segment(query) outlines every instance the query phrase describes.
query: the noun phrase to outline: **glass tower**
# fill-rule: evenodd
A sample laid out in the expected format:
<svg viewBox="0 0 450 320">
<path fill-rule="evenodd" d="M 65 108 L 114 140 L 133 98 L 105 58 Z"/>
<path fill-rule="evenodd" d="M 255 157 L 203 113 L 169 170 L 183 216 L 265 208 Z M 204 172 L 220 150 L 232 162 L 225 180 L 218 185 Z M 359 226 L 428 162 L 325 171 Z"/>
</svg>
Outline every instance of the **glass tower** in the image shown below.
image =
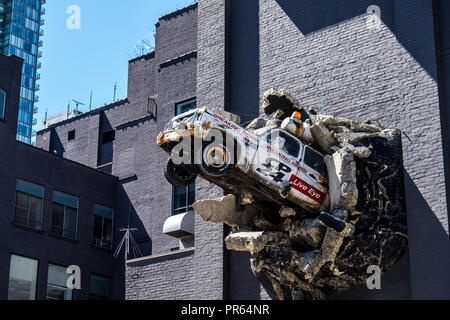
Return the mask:
<svg viewBox="0 0 450 320">
<path fill-rule="evenodd" d="M 12 54 L 24 59 L 21 87 L 20 102 L 18 108 L 17 140 L 30 144 L 35 133 L 32 128 L 37 122 L 33 115 L 39 111 L 35 105 L 40 99 L 35 93 L 39 90 L 39 86 L 36 82 L 40 79 L 40 74 L 36 72 L 42 66 L 38 60 L 42 55 L 39 49 L 43 43 L 40 39 L 44 32 L 39 28 L 44 24 L 44 20 L 40 17 L 45 13 L 45 9 L 41 7 L 46 3 L 46 0 L 0 0 L 0 53 L 7 55 Z"/>
</svg>

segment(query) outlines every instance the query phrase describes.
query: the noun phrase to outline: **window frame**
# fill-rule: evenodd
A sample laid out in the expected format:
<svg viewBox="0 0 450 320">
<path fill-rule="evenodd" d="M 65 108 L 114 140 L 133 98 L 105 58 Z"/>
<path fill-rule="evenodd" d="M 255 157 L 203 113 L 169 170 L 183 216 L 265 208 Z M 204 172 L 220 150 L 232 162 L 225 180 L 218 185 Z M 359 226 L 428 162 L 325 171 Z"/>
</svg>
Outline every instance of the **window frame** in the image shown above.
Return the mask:
<svg viewBox="0 0 450 320">
<path fill-rule="evenodd" d="M 194 97 L 177 103 L 175 103 L 175 116 L 177 116 L 194 109 L 198 108 L 197 103 L 197 99 L 198 98 Z M 178 112 L 178 108 L 189 104 L 195 102 L 195 108 L 190 109 L 184 112 Z"/>
<path fill-rule="evenodd" d="M 47 300 L 56 301 L 56 299 L 49 299 L 48 294 L 48 289 L 49 285 L 50 285 L 57 288 L 67 289 L 67 290 L 71 291 L 70 300 L 64 300 L 67 301 L 72 301 L 73 299 L 74 290 L 67 288 L 67 285 L 66 287 L 62 287 L 54 284 L 50 284 L 49 282 L 50 266 L 51 265 L 67 269 L 69 267 L 61 265 L 49 262 L 48 261 L 47 268 L 47 281 L 46 294 L 46 298 Z M 70 277 L 69 273 L 68 276 L 69 277 Z"/>
<path fill-rule="evenodd" d="M 111 297 L 111 277 L 101 275 L 94 273 L 90 273 L 89 282 L 89 300 L 109 300 Z M 108 281 L 108 292 L 107 296 L 98 296 L 93 294 L 92 291 L 92 280 L 93 276 L 105 279 L 109 280 Z M 97 297 L 97 299 L 92 299 L 92 297 Z"/>
<path fill-rule="evenodd" d="M 32 230 L 41 231 L 43 230 L 43 219 L 44 207 L 45 191 L 45 187 L 41 185 L 22 179 L 16 179 L 16 185 L 14 199 L 15 199 L 14 203 L 13 224 L 17 225 L 18 226 L 27 228 Z M 16 222 L 17 202 L 17 193 L 19 192 L 23 194 L 24 194 L 28 197 L 27 202 L 27 223 L 26 225 L 19 223 Z M 30 197 L 33 197 L 41 200 L 40 221 L 33 221 L 35 222 L 39 222 L 39 228 L 33 227 L 30 226 Z M 43 193 L 41 198 L 35 195 L 30 194 L 23 191 L 17 190 L 17 181 L 20 181 L 19 180 L 36 186 L 42 188 Z"/>
<path fill-rule="evenodd" d="M 68 131 L 67 141 L 70 142 L 70 141 L 74 141 L 76 138 L 76 131 L 75 129 L 73 130 Z M 73 138 L 72 136 L 73 134 Z"/>
<path fill-rule="evenodd" d="M 288 150 L 278 150 L 285 153 L 298 161 L 301 161 L 302 156 L 304 152 L 304 148 L 303 145 L 300 140 L 288 132 L 284 130 L 278 129 L 272 129 L 274 130 L 269 130 L 266 134 L 265 140 L 267 144 L 271 146 L 273 141 L 273 137 L 272 137 L 276 131 L 279 137 L 281 135 L 279 134 L 285 135 L 294 141 L 295 141 L 298 146 L 298 154 L 295 156 L 289 153 Z M 270 136 L 270 140 L 269 142 L 269 138 Z"/>
<path fill-rule="evenodd" d="M 93 233 L 93 240 L 94 238 L 93 244 L 95 247 L 108 250 L 112 250 L 113 248 L 114 234 L 114 223 L 115 221 L 114 216 L 115 210 L 106 206 L 100 205 L 101 204 L 96 204 L 94 205 L 93 216 L 93 232 L 94 234 L 95 224 L 95 218 L 99 216 L 102 220 L 102 232 L 101 230 L 102 237 L 101 239 L 97 238 Z M 107 219 L 111 221 L 111 228 L 110 232 L 111 232 L 110 246 L 108 247 L 103 246 L 104 239 L 105 223 L 105 219 Z M 96 213 L 95 212 L 95 207 L 96 205 L 104 208 L 112 210 L 112 215 L 113 213 L 112 219 L 103 216 Z M 100 245 L 97 244 L 100 242 Z"/>
<path fill-rule="evenodd" d="M 40 262 L 38 259 L 33 258 L 12 252 L 10 252 L 10 261 L 9 265 L 8 282 L 8 300 L 11 300 L 10 297 L 11 272 L 12 270 L 11 265 L 13 256 L 14 256 L 27 259 L 36 262 L 35 276 L 34 283 L 35 285 L 32 299 L 28 299 L 29 301 L 33 301 L 37 300 L 37 292 L 39 276 Z"/>
<path fill-rule="evenodd" d="M 0 93 L 4 92 L 2 93 L 4 93 L 3 103 L 0 98 L 0 120 L 4 120 L 5 118 L 6 108 L 7 94 L 6 90 L 5 90 L 0 87 Z M 2 106 L 3 104 L 3 108 Z"/>
<path fill-rule="evenodd" d="M 79 204 L 79 198 L 73 195 L 58 191 L 55 190 L 53 193 L 52 204 L 51 214 L 50 221 L 50 229 L 49 233 L 53 235 L 54 236 L 61 237 L 61 238 L 73 241 L 77 241 L 78 240 L 78 236 Z M 64 227 L 66 219 L 67 207 L 77 210 L 76 211 L 75 231 L 63 229 L 65 228 Z M 62 227 L 57 226 L 53 226 L 53 216 L 54 204 L 56 204 L 64 207 L 64 212 L 62 224 Z M 56 203 L 54 199 L 55 195 L 55 192 L 74 198 L 77 200 L 77 208 L 64 204 L 57 202 Z M 71 237 L 64 236 L 64 231 L 67 231 L 72 233 L 76 236 L 73 238 L 69 238 Z M 62 229 L 62 233 L 60 234 L 53 232 L 53 227 Z"/>
<path fill-rule="evenodd" d="M 303 154 L 302 165 L 313 170 L 325 178 L 328 179 L 328 175 L 326 166 L 324 160 L 323 155 L 312 148 L 308 146 L 305 146 Z M 308 153 L 310 149 L 312 155 L 313 153 L 315 156 L 319 156 L 323 165 L 323 167 L 321 171 L 320 171 L 316 168 L 312 166 L 308 163 L 306 162 L 307 160 L 307 151 Z M 310 160 L 309 157 L 308 160 Z"/>
<path fill-rule="evenodd" d="M 192 206 L 195 201 L 196 196 L 195 187 L 195 182 L 191 184 L 183 188 L 187 188 L 186 189 L 186 205 L 185 207 L 181 207 L 175 208 L 175 189 L 178 188 L 182 188 L 184 187 L 178 187 L 172 186 L 172 205 L 171 216 L 174 216 L 188 212 L 192 212 L 193 211 L 193 207 Z M 197 99 L 198 98 L 194 97 L 182 101 L 177 103 L 175 103 L 175 116 L 177 116 L 189 111 L 194 110 L 198 107 L 197 104 Z M 183 112 L 178 112 L 178 108 L 189 104 L 194 103 L 195 101 L 195 107 Z M 189 205 L 189 187 L 193 186 L 193 200 L 192 204 Z M 183 211 L 179 213 L 174 213 L 177 211 Z"/>
<path fill-rule="evenodd" d="M 194 211 L 193 207 L 193 203 L 195 202 L 196 197 L 195 182 L 185 187 L 177 187 L 173 186 L 172 189 L 172 205 L 171 216 L 175 216 L 181 214 Z M 186 188 L 186 205 L 187 206 L 175 208 L 175 189 L 177 188 Z M 189 204 L 189 189 L 192 185 L 193 191 L 193 199 L 192 204 Z M 181 212 L 175 213 L 177 212 L 175 211 L 183 211 Z"/>
</svg>

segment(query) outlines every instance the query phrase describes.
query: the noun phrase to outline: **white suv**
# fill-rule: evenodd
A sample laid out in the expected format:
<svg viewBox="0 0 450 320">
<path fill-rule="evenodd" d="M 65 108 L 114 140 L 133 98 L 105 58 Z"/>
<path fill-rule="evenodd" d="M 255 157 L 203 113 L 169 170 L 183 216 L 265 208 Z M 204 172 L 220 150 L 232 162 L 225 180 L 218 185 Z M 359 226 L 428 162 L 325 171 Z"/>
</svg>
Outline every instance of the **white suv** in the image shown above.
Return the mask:
<svg viewBox="0 0 450 320">
<path fill-rule="evenodd" d="M 239 117 L 223 111 L 200 108 L 182 114 L 172 119 L 157 137 L 157 144 L 171 155 L 166 167 L 165 174 L 169 182 L 177 186 L 190 184 L 199 176 L 223 188 L 225 192 L 240 196 L 265 208 L 273 206 L 273 203 L 293 207 L 297 206 L 317 214 L 323 206 L 328 192 L 327 171 L 322 155 L 286 130 L 280 128 L 281 123 L 275 123 L 253 132 L 247 130 L 237 124 Z"/>
</svg>

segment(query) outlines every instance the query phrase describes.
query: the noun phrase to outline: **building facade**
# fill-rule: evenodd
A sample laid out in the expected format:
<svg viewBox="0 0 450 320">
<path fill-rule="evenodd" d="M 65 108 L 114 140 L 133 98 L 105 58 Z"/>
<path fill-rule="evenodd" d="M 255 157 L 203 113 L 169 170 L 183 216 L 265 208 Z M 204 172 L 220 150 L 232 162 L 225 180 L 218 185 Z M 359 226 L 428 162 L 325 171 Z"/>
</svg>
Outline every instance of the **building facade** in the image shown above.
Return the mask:
<svg viewBox="0 0 450 320">
<path fill-rule="evenodd" d="M 45 0 L 5 0 L 0 2 L 0 53 L 7 55 L 11 54 L 22 58 L 24 61 L 22 73 L 20 99 L 18 106 L 18 111 L 17 140 L 30 144 L 32 143 L 32 137 L 36 135 L 32 127 L 37 124 L 34 115 L 39 111 L 35 105 L 40 100 L 36 93 L 39 89 L 37 82 L 40 78 L 38 71 L 42 65 L 38 61 L 42 54 L 39 49 L 43 43 L 40 38 L 44 34 L 40 27 L 44 24 L 44 20 L 40 17 L 46 13 L 43 7 Z"/>
<path fill-rule="evenodd" d="M 400 128 L 403 132 L 403 145 L 409 244 L 408 252 L 396 266 L 382 277 L 382 289 L 372 291 L 363 286 L 332 298 L 339 299 L 425 299 L 450 297 L 450 247 L 448 223 L 448 140 L 450 85 L 448 55 L 450 30 L 448 2 L 426 0 L 328 1 L 326 6 L 316 1 L 272 0 L 201 0 L 197 3 L 162 17 L 157 22 L 155 51 L 129 61 L 128 98 L 50 126 L 37 134 L 37 147 L 90 167 L 110 173 L 118 178 L 115 196 L 116 223 L 121 227 L 137 228 L 133 234 L 142 255 L 128 255 L 126 265 L 116 259 L 113 273 L 117 290 L 124 292 L 126 299 L 271 299 L 252 274 L 248 254 L 227 251 L 223 241 L 229 230 L 222 225 L 205 222 L 198 216 L 189 213 L 192 201 L 222 195 L 221 190 L 198 179 L 193 187 L 175 190 L 165 179 L 163 173 L 167 155 L 155 145 L 156 136 L 176 113 L 193 105 L 220 108 L 240 115 L 244 122 L 260 115 L 263 93 L 273 87 L 289 90 L 305 108 L 313 107 L 322 113 L 364 121 L 369 120 L 385 128 Z"/>
<path fill-rule="evenodd" d="M 26 300 L 30 299 L 73 300 L 122 298 L 123 296 L 114 296 L 113 278 L 114 274 L 113 241 L 117 242 L 118 234 L 115 219 L 115 198 L 117 178 L 108 174 L 74 162 L 16 140 L 17 116 L 17 105 L 20 98 L 22 67 L 24 61 L 17 57 L 0 55 L 0 135 L 2 139 L 0 146 L 0 194 L 0 300 L 12 299 Z M 69 276 L 66 272 L 69 266 L 79 266 L 81 289 L 72 291 L 67 288 L 67 280 Z"/>
</svg>

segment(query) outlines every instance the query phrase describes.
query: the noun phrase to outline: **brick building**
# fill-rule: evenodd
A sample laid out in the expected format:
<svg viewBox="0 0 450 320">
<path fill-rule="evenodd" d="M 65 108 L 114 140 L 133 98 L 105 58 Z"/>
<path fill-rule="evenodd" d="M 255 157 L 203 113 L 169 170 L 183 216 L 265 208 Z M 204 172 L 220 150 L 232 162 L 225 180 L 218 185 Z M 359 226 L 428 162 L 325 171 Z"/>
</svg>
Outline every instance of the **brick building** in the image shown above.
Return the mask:
<svg viewBox="0 0 450 320">
<path fill-rule="evenodd" d="M 244 122 L 259 115 L 262 93 L 272 87 L 288 89 L 306 107 L 313 107 L 322 113 L 373 122 L 387 128 L 400 128 L 403 132 L 405 177 L 409 238 L 408 252 L 394 268 L 382 277 L 382 290 L 370 291 L 364 287 L 355 289 L 335 299 L 421 299 L 450 297 L 450 245 L 448 235 L 448 126 L 448 100 L 450 96 L 449 62 L 450 36 L 447 2 L 426 0 L 328 1 L 326 6 L 311 0 L 199 0 L 197 3 L 162 17 L 157 23 L 155 51 L 129 61 L 128 98 L 51 126 L 37 134 L 37 147 L 87 166 L 110 173 L 117 178 L 115 193 L 115 223 L 117 227 L 130 226 L 139 230 L 134 234 L 143 257 L 130 257 L 124 267 L 122 260 L 114 260 L 113 297 L 124 293 L 126 299 L 265 299 L 270 297 L 251 273 L 248 254 L 226 251 L 223 240 L 228 231 L 226 226 L 204 222 L 200 217 L 188 214 L 174 215 L 180 211 L 188 212 L 191 201 L 222 194 L 221 190 L 198 179 L 194 186 L 182 190 L 171 187 L 164 177 L 163 171 L 167 155 L 155 145 L 156 136 L 176 113 L 196 105 L 218 107 L 240 115 Z"/>
<path fill-rule="evenodd" d="M 119 235 L 113 231 L 115 204 L 115 197 L 117 178 L 110 175 L 34 147 L 16 140 L 17 114 L 23 60 L 14 56 L 0 56 L 0 135 L 2 139 L 0 146 L 0 205 L 0 300 L 13 299 L 64 299 L 121 298 L 112 294 L 114 261 L 112 251 L 112 241 Z M 76 264 L 81 270 L 81 290 L 69 291 L 66 285 L 67 278 L 66 268 Z M 99 221 L 104 227 L 99 235 L 94 231 Z"/>
</svg>

